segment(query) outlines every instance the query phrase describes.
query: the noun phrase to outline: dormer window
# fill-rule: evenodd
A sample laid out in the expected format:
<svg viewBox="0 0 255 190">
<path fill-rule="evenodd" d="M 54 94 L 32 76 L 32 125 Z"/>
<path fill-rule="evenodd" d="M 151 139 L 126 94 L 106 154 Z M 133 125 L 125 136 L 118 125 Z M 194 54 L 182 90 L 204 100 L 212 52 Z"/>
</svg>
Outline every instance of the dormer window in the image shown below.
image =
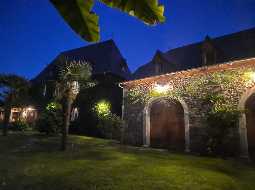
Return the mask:
<svg viewBox="0 0 255 190">
<path fill-rule="evenodd" d="M 124 73 L 126 71 L 126 67 L 124 66 L 122 66 L 121 69 Z"/>
<path fill-rule="evenodd" d="M 120 66 L 121 66 L 121 71 L 126 72 L 127 68 L 127 64 L 125 59 L 122 59 Z"/>
<path fill-rule="evenodd" d="M 216 50 L 214 46 L 213 45 L 212 41 L 208 35 L 205 39 L 205 40 L 202 46 L 202 65 L 205 66 L 212 65 L 216 63 Z"/>
<path fill-rule="evenodd" d="M 163 63 L 161 62 L 156 62 L 155 65 L 155 70 L 156 74 L 162 74 L 164 72 Z"/>
<path fill-rule="evenodd" d="M 157 75 L 162 74 L 166 72 L 166 68 L 165 68 L 167 63 L 166 59 L 165 59 L 163 54 L 162 52 L 158 50 L 155 54 L 153 58 L 153 62 L 155 70 L 155 74 Z"/>
<path fill-rule="evenodd" d="M 203 55 L 203 65 L 205 65 L 203 66 L 212 65 L 216 63 L 216 58 L 215 60 L 216 57 L 214 52 L 205 52 Z"/>
</svg>

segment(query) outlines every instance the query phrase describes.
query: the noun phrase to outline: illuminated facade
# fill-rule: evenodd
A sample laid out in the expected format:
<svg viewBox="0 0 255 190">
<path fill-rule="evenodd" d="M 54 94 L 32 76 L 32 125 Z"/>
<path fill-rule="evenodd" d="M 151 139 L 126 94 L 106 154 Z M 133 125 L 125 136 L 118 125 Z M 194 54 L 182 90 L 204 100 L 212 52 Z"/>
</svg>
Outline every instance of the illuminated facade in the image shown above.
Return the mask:
<svg viewBox="0 0 255 190">
<path fill-rule="evenodd" d="M 203 67 L 195 69 L 146 78 L 122 83 L 124 94 L 124 103 L 123 118 L 126 122 L 124 133 L 124 142 L 129 144 L 150 146 L 152 127 L 160 127 L 156 125 L 151 127 L 151 123 L 155 122 L 151 119 L 152 105 L 158 101 L 163 101 L 175 104 L 175 100 L 182 106 L 182 114 L 177 113 L 171 114 L 171 108 L 168 116 L 160 116 L 160 113 L 155 113 L 157 118 L 163 118 L 157 121 L 166 125 L 178 127 L 183 127 L 184 150 L 189 151 L 200 152 L 204 147 L 203 140 L 203 136 L 205 132 L 205 117 L 211 106 L 209 103 L 205 103 L 203 98 L 212 93 L 218 91 L 225 97 L 226 104 L 237 108 L 242 111 L 239 120 L 240 124 L 238 129 L 232 133 L 233 139 L 229 146 L 235 150 L 240 146 L 240 154 L 244 157 L 248 157 L 248 142 L 247 133 L 254 133 L 249 135 L 251 139 L 255 137 L 254 130 L 247 127 L 246 123 L 246 114 L 245 110 L 248 109 L 247 101 L 255 92 L 255 82 L 253 77 L 250 73 L 255 73 L 255 58 L 252 59 L 242 60 L 214 66 Z M 163 129 L 158 136 L 159 139 L 167 133 L 167 129 Z M 177 119 L 183 120 L 183 126 L 178 126 Z M 217 79 L 219 83 L 209 83 Z M 169 119 L 168 123 L 164 123 L 163 119 Z M 160 88 L 154 84 L 163 84 Z M 158 112 L 163 108 L 158 106 Z M 255 114 L 248 117 L 254 118 Z M 227 77 L 229 80 L 224 82 Z M 252 148 L 255 144 L 251 144 Z M 170 84 L 172 88 L 169 88 Z"/>
<path fill-rule="evenodd" d="M 25 121 L 29 123 L 32 123 L 36 121 L 37 117 L 37 111 L 36 109 L 32 107 L 28 107 L 22 108 L 13 107 L 11 110 L 10 118 L 10 122 L 15 122 L 21 120 L 21 121 Z M 4 119 L 4 111 L 2 108 L 0 111 L 0 120 L 3 121 Z"/>
<path fill-rule="evenodd" d="M 56 82 L 58 75 L 59 66 L 65 62 L 71 62 L 78 63 L 87 62 L 92 68 L 92 79 L 98 83 L 93 87 L 83 90 L 83 83 L 74 82 L 71 84 L 74 91 L 76 91 L 77 97 L 73 105 L 70 119 L 76 123 L 74 130 L 79 130 L 77 133 L 97 135 L 96 133 L 97 117 L 96 119 L 92 110 L 94 106 L 98 101 L 105 100 L 109 101 L 111 104 L 111 111 L 117 115 L 121 115 L 122 90 L 119 88 L 118 83 L 127 80 L 131 79 L 131 73 L 125 60 L 120 51 L 113 40 L 109 40 L 78 48 L 69 50 L 61 53 L 30 82 L 32 82 L 33 90 L 36 106 L 39 110 L 43 110 L 48 104 L 56 99 L 60 94 L 61 90 L 59 86 Z"/>
<path fill-rule="evenodd" d="M 239 113 L 235 124 L 230 129 L 228 135 L 223 139 L 227 141 L 223 146 L 230 155 L 240 155 L 246 158 L 251 157 L 255 158 L 255 129 L 254 125 L 255 121 L 255 81 L 255 29 L 248 30 L 214 39 L 206 37 L 205 41 L 198 43 L 171 50 L 165 53 L 157 52 L 152 61 L 139 68 L 134 74 L 135 80 L 121 83 L 123 90 L 123 109 L 122 116 L 125 121 L 125 125 L 123 131 L 123 142 L 128 144 L 153 147 L 195 152 L 201 153 L 208 148 L 206 143 L 208 139 L 206 128 L 208 127 L 207 118 L 210 113 L 217 113 L 225 110 Z"/>
</svg>

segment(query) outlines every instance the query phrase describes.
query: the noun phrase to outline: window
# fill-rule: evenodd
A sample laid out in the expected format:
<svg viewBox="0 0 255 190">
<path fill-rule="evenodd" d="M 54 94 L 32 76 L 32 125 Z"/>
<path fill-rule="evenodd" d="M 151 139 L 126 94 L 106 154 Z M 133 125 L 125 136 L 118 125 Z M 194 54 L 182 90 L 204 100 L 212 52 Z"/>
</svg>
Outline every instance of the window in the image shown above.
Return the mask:
<svg viewBox="0 0 255 190">
<path fill-rule="evenodd" d="M 121 69 L 124 73 L 127 69 L 127 64 L 125 59 L 122 59 L 122 60 L 120 63 Z"/>
<path fill-rule="evenodd" d="M 202 46 L 202 63 L 204 66 L 211 65 L 216 63 L 216 50 L 213 44 L 213 41 L 209 38 L 211 37 L 207 36 L 206 37 Z"/>
<path fill-rule="evenodd" d="M 47 90 L 47 85 L 45 83 L 43 90 L 43 96 L 46 96 Z"/>
<path fill-rule="evenodd" d="M 58 97 L 60 93 L 59 92 L 59 86 L 57 84 L 54 91 L 54 96 L 57 97 Z"/>
<path fill-rule="evenodd" d="M 211 50 L 212 51 L 205 51 L 203 54 L 203 65 L 206 65 L 204 66 L 208 65 L 212 65 L 216 63 L 216 56 L 215 51 Z"/>
<path fill-rule="evenodd" d="M 164 71 L 163 63 L 161 62 L 156 62 L 155 66 L 155 70 L 156 74 L 162 74 Z"/>
<path fill-rule="evenodd" d="M 80 93 L 79 92 L 79 85 L 78 81 L 73 81 L 71 85 L 73 93 L 76 94 Z"/>
<path fill-rule="evenodd" d="M 71 114 L 71 121 L 74 121 L 78 118 L 79 114 L 78 108 L 73 108 Z"/>
<path fill-rule="evenodd" d="M 126 67 L 124 66 L 122 66 L 121 69 L 124 73 L 126 71 Z"/>
</svg>

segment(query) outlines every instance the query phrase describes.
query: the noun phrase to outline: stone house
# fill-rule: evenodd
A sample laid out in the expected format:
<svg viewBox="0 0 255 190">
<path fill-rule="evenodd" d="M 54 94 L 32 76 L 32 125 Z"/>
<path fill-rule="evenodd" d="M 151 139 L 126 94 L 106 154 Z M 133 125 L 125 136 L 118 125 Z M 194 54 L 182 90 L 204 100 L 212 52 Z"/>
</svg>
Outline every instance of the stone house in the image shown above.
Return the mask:
<svg viewBox="0 0 255 190">
<path fill-rule="evenodd" d="M 81 90 L 78 95 L 71 114 L 71 121 L 79 120 L 82 125 L 86 124 L 86 126 L 90 127 L 94 125 L 90 114 L 91 108 L 96 101 L 105 100 L 111 103 L 111 111 L 117 115 L 121 115 L 122 90 L 118 86 L 119 82 L 131 79 L 131 73 L 124 58 L 113 40 L 108 40 L 103 42 L 97 43 L 82 47 L 62 52 L 49 64 L 33 79 L 31 80 L 33 91 L 32 91 L 34 99 L 33 106 L 39 112 L 46 107 L 49 102 L 54 101 L 54 98 L 58 96 L 59 92 L 59 88 L 57 85 L 56 80 L 58 76 L 57 73 L 60 65 L 74 61 L 78 63 L 81 62 L 88 62 L 92 68 L 92 79 L 97 81 L 97 85 L 91 89 L 83 91 Z M 78 88 L 80 84 L 76 84 L 77 88 Z"/>
<path fill-rule="evenodd" d="M 97 43 L 82 47 L 62 52 L 33 79 L 31 80 L 32 92 L 32 97 L 33 99 L 28 107 L 13 107 L 11 111 L 10 122 L 14 122 L 20 120 L 26 121 L 32 123 L 40 116 L 40 111 L 42 110 L 59 95 L 59 88 L 57 85 L 56 80 L 58 76 L 58 70 L 61 65 L 74 61 L 78 63 L 83 62 L 89 63 L 92 68 L 92 79 L 98 82 L 96 86 L 88 90 L 80 91 L 77 97 L 77 100 L 74 104 L 71 115 L 71 121 L 79 120 L 80 124 L 82 125 L 86 124 L 90 131 L 92 131 L 95 124 L 91 115 L 91 110 L 93 106 L 97 101 L 104 100 L 110 103 L 112 112 L 120 116 L 121 114 L 122 91 L 119 87 L 119 82 L 131 79 L 131 73 L 125 60 L 120 51 L 113 40 L 108 40 L 103 42 Z M 4 110 L 0 105 L 0 122 L 2 122 L 4 118 Z M 74 84 L 78 89 L 80 84 L 76 83 Z M 77 131 L 82 133 L 85 131 Z M 91 135 L 95 135 L 93 131 Z"/>
<path fill-rule="evenodd" d="M 134 74 L 134 80 L 121 83 L 123 90 L 123 97 L 122 116 L 125 121 L 125 126 L 123 130 L 123 142 L 129 144 L 181 150 L 188 152 L 200 152 L 207 148 L 204 139 L 206 136 L 207 116 L 213 110 L 219 111 L 220 109 L 235 110 L 239 112 L 236 122 L 236 127 L 231 128 L 230 139 L 228 143 L 228 148 L 232 149 L 243 157 L 248 158 L 249 156 L 254 157 L 255 153 L 255 41 L 255 28 L 212 39 L 207 36 L 204 41 L 175 49 L 165 52 L 165 53 L 158 51 L 150 62 L 140 67 Z"/>
</svg>

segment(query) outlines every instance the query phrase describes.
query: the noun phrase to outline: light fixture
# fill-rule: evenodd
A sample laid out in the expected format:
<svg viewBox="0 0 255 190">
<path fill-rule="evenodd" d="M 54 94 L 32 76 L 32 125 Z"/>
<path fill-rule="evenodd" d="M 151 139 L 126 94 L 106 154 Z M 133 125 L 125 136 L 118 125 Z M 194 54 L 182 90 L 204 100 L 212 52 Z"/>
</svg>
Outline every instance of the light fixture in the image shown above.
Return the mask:
<svg viewBox="0 0 255 190">
<path fill-rule="evenodd" d="M 27 111 L 32 111 L 34 109 L 31 107 L 27 107 Z"/>
<path fill-rule="evenodd" d="M 255 72 L 251 72 L 250 74 L 250 78 L 254 83 L 255 81 Z"/>
<path fill-rule="evenodd" d="M 249 71 L 251 72 L 246 72 L 245 75 L 245 79 L 250 81 L 255 82 L 255 72 L 253 71 Z"/>
<path fill-rule="evenodd" d="M 164 85 L 156 84 L 154 87 L 154 89 L 156 92 L 161 94 L 164 93 L 168 92 L 168 91 L 173 89 L 173 87 L 168 84 Z"/>
</svg>

